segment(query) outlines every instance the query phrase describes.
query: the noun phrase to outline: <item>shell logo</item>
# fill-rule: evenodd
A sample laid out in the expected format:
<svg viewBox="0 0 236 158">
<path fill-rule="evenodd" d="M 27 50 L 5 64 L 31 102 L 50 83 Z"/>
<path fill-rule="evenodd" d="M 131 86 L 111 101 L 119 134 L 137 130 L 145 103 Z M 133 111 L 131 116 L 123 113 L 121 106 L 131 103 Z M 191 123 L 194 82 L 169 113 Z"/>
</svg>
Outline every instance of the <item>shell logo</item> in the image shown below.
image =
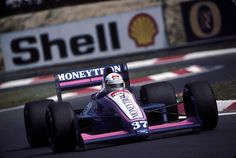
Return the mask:
<svg viewBox="0 0 236 158">
<path fill-rule="evenodd" d="M 140 13 L 133 17 L 129 24 L 129 34 L 130 38 L 134 40 L 138 48 L 139 47 L 146 47 L 154 44 L 155 40 L 155 37 L 158 33 L 158 27 L 153 17 L 146 13 Z"/>
</svg>

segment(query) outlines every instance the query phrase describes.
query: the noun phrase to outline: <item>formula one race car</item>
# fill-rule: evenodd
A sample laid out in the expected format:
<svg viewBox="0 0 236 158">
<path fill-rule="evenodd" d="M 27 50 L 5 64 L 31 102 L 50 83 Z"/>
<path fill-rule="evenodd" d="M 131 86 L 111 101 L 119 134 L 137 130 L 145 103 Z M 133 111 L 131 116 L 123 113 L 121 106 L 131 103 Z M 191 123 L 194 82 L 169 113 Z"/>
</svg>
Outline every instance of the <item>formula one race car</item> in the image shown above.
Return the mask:
<svg viewBox="0 0 236 158">
<path fill-rule="evenodd" d="M 175 92 L 169 82 L 153 83 L 141 86 L 139 94 L 134 95 L 134 88 L 130 86 L 128 73 L 128 69 L 126 64 L 79 70 L 56 74 L 55 79 L 58 102 L 51 100 L 44 100 L 27 103 L 24 108 L 24 114 L 26 133 L 28 141 L 31 147 L 36 147 L 43 146 L 50 144 L 54 152 L 74 151 L 76 147 L 83 148 L 87 145 L 90 144 L 121 139 L 142 139 L 147 137 L 152 134 L 167 132 L 185 129 L 197 129 L 210 130 L 216 127 L 218 120 L 218 115 L 216 101 L 212 89 L 208 83 L 204 81 L 196 82 L 185 85 L 183 92 L 183 100 L 186 116 L 187 117 L 179 119 L 182 114 L 178 113 L 177 102 Z M 104 88 L 107 76 L 111 76 L 110 80 L 121 78 L 124 83 L 120 84 L 123 89 L 104 92 L 100 91 L 91 95 L 91 99 L 84 109 L 73 109 L 69 103 L 62 101 L 61 91 L 69 90 L 86 87 L 100 85 Z M 117 86 L 109 85 L 112 88 L 117 88 Z M 115 73 L 120 75 L 109 75 Z M 81 106 L 78 99 L 78 106 Z"/>
</svg>

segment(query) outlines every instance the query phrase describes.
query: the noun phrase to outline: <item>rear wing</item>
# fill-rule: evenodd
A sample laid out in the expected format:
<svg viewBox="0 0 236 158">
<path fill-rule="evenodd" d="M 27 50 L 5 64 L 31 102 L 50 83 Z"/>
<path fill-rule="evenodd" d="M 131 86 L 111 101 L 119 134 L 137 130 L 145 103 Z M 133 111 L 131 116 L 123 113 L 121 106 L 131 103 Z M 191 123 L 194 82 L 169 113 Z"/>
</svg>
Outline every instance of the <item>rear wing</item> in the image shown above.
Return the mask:
<svg viewBox="0 0 236 158">
<path fill-rule="evenodd" d="M 63 91 L 76 89 L 89 87 L 94 86 L 101 85 L 105 75 L 106 77 L 109 73 L 114 72 L 119 73 L 123 78 L 125 82 L 126 88 L 130 88 L 129 76 L 128 72 L 128 68 L 126 64 L 120 64 L 118 65 L 111 65 L 103 67 L 99 67 L 87 69 L 74 70 L 66 72 L 60 73 L 54 75 L 55 79 L 57 96 L 59 102 L 63 100 L 62 99 L 61 92 Z"/>
</svg>

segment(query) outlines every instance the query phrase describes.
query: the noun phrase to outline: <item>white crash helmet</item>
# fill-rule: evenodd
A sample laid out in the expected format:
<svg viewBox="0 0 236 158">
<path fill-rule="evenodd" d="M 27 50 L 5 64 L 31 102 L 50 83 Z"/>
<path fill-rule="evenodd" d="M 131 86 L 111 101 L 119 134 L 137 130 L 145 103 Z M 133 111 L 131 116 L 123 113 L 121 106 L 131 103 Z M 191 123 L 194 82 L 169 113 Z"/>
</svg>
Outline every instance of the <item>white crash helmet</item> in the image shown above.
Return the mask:
<svg viewBox="0 0 236 158">
<path fill-rule="evenodd" d="M 109 93 L 115 91 L 119 90 L 123 90 L 125 88 L 125 84 L 123 79 L 121 75 L 117 73 L 111 73 L 107 75 L 105 79 L 105 87 L 106 89 Z"/>
</svg>

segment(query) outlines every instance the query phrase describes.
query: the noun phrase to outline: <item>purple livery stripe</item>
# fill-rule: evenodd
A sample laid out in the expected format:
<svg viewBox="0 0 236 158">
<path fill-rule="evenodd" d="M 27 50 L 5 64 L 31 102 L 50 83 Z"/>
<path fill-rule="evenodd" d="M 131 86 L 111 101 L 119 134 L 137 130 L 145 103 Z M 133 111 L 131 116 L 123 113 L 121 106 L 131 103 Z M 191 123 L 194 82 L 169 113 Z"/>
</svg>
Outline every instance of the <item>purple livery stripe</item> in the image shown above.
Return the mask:
<svg viewBox="0 0 236 158">
<path fill-rule="evenodd" d="M 80 80 L 76 80 L 72 81 L 62 82 L 60 84 L 61 87 L 66 86 L 74 85 L 83 83 L 87 83 L 90 82 L 90 79 L 84 79 Z"/>
<path fill-rule="evenodd" d="M 127 131 L 117 131 L 115 132 L 104 133 L 102 134 L 92 135 L 84 133 L 81 133 L 81 135 L 84 141 L 89 141 L 91 140 L 104 138 L 117 136 L 129 134 L 128 133 Z"/>
</svg>

